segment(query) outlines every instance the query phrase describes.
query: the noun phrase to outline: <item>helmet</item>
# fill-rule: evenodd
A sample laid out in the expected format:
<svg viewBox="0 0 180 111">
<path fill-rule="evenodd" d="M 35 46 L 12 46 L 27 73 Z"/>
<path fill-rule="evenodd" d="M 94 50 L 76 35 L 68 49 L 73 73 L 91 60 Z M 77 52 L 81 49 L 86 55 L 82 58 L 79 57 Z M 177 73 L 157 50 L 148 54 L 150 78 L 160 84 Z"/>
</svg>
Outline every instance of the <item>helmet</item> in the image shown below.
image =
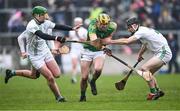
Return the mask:
<svg viewBox="0 0 180 111">
<path fill-rule="evenodd" d="M 47 9 L 45 7 L 39 6 L 35 6 L 32 10 L 32 15 L 37 14 L 38 14 L 42 15 L 47 13 Z"/>
<path fill-rule="evenodd" d="M 81 22 L 82 24 L 83 20 L 81 17 L 76 17 L 74 20 L 74 22 Z"/>
<path fill-rule="evenodd" d="M 127 26 L 131 26 L 133 24 L 139 24 L 139 22 L 137 18 L 135 17 L 131 18 L 129 18 L 126 22 Z"/>
<path fill-rule="evenodd" d="M 109 23 L 110 22 L 110 18 L 109 15 L 105 14 L 106 13 L 102 13 L 98 15 L 100 16 L 97 17 L 98 22 L 101 24 L 105 25 Z"/>
</svg>

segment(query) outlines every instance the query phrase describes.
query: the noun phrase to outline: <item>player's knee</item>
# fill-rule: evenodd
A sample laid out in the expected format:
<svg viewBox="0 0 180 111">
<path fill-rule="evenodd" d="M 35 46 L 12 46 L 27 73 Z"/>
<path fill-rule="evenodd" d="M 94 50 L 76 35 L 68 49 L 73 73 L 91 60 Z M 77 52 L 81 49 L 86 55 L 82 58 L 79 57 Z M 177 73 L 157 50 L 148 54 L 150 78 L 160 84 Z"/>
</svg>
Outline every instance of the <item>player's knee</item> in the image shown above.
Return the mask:
<svg viewBox="0 0 180 111">
<path fill-rule="evenodd" d="M 95 73 L 97 74 L 101 74 L 102 70 L 101 68 L 97 68 L 96 70 L 95 68 Z"/>
<path fill-rule="evenodd" d="M 143 66 L 139 69 L 142 71 L 148 71 L 148 68 L 147 67 L 143 67 Z"/>
<path fill-rule="evenodd" d="M 35 73 L 32 73 L 31 76 L 32 79 L 36 79 L 40 77 L 40 72 L 39 74 Z"/>
<path fill-rule="evenodd" d="M 31 75 L 32 79 L 36 79 L 39 78 L 35 76 L 37 75 L 33 75 L 32 77 Z"/>
<path fill-rule="evenodd" d="M 82 77 L 82 79 L 81 77 L 82 81 L 87 81 L 88 79 L 88 77 Z"/>
<path fill-rule="evenodd" d="M 54 77 L 53 76 L 49 76 L 47 79 L 48 82 L 50 83 L 54 83 L 55 81 Z"/>
<path fill-rule="evenodd" d="M 55 75 L 54 78 L 59 78 L 61 76 L 59 75 Z"/>
<path fill-rule="evenodd" d="M 58 74 L 54 74 L 54 78 L 59 78 L 60 77 L 60 73 Z"/>
</svg>

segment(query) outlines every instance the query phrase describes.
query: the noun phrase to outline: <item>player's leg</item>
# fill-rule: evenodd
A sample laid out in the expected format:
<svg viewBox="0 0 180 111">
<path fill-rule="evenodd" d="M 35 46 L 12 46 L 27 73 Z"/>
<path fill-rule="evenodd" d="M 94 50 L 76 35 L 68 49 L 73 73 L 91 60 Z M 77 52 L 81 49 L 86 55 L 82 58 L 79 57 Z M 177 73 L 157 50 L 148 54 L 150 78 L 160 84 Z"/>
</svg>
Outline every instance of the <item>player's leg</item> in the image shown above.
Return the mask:
<svg viewBox="0 0 180 111">
<path fill-rule="evenodd" d="M 52 63 L 49 61 L 53 61 L 54 59 L 51 53 L 50 52 L 43 55 L 41 55 L 33 56 L 34 55 L 29 56 L 31 62 L 34 67 L 46 78 L 47 82 L 49 87 L 53 93 L 57 101 L 61 102 L 65 100 L 64 99 L 61 95 L 58 87 L 55 80 L 53 73 L 49 69 L 46 63 Z"/>
<path fill-rule="evenodd" d="M 46 64 L 48 68 L 52 73 L 55 78 L 59 78 L 61 73 L 61 71 L 59 67 L 54 58 L 52 58 L 49 62 L 49 59 L 46 63 Z"/>
<path fill-rule="evenodd" d="M 46 79 L 49 87 L 53 93 L 55 97 L 58 102 L 64 102 L 65 100 L 62 96 L 59 89 L 54 77 L 53 73 L 50 71 L 47 65 L 48 64 L 45 64 L 39 69 L 41 73 Z M 49 61 L 48 63 L 50 63 Z"/>
<path fill-rule="evenodd" d="M 80 85 L 81 91 L 80 102 L 86 101 L 86 95 L 87 83 L 89 71 L 90 66 L 92 61 L 81 60 L 81 78 Z"/>
<path fill-rule="evenodd" d="M 92 63 L 89 70 L 88 80 L 89 84 L 92 79 L 94 71 L 94 67 Z"/>
<path fill-rule="evenodd" d="M 59 78 L 59 77 L 61 73 L 60 69 L 52 54 L 51 53 L 47 53 L 49 54 L 46 54 L 44 59 L 45 63 L 45 64 L 47 68 L 44 73 L 46 73 L 46 70 L 48 75 L 49 76 L 45 76 L 46 80 L 47 78 L 48 84 L 50 88 L 54 94 L 57 101 L 60 102 L 64 102 L 66 101 L 64 97 L 62 97 L 59 89 L 57 84 L 55 80 L 55 78 Z"/>
<path fill-rule="evenodd" d="M 71 81 L 72 83 L 76 83 L 77 81 L 76 77 L 77 73 L 77 69 L 78 61 L 78 57 L 76 56 L 72 56 L 72 76 Z"/>
<path fill-rule="evenodd" d="M 165 64 L 161 64 L 161 66 L 159 63 L 159 66 L 151 68 L 150 70 L 149 68 L 150 71 L 153 75 L 153 79 L 155 83 L 155 86 L 158 91 L 159 88 L 157 82 L 157 81 L 154 74 L 156 73 L 154 72 L 156 72 Z"/>
<path fill-rule="evenodd" d="M 153 57 L 144 64 L 141 66 L 141 69 L 145 71 L 149 71 L 153 74 L 163 66 L 164 64 L 164 62 L 157 57 L 155 56 Z M 158 99 L 160 97 L 157 90 L 157 85 L 158 87 L 157 82 L 154 76 L 154 75 L 150 76 L 152 77 L 150 81 L 147 81 L 148 84 L 150 89 L 150 94 L 149 94 L 147 99 L 150 100 L 154 99 Z"/>
<path fill-rule="evenodd" d="M 101 56 L 97 56 L 93 61 L 94 71 L 94 73 L 90 82 L 91 90 L 93 95 L 97 95 L 96 80 L 100 77 L 104 64 L 105 56 L 103 55 L 99 55 Z"/>
<path fill-rule="evenodd" d="M 94 72 L 94 73 L 90 82 L 91 90 L 93 95 L 97 95 L 96 80 L 100 77 L 102 70 L 102 69 L 104 65 L 105 55 L 102 51 L 97 51 L 99 52 L 94 52 L 93 62 Z"/>
<path fill-rule="evenodd" d="M 6 70 L 5 83 L 7 84 L 10 78 L 12 78 L 14 76 L 19 76 L 28 78 L 32 79 L 36 79 L 39 78 L 40 74 L 39 71 L 38 71 L 34 68 L 32 66 L 31 70 L 12 70 L 8 69 Z"/>
<path fill-rule="evenodd" d="M 146 66 L 144 64 L 144 68 L 145 67 L 147 67 L 152 73 L 153 74 L 158 70 L 164 65 L 170 61 L 172 57 L 172 54 L 169 47 L 168 46 L 164 46 L 159 52 L 160 53 L 155 54 L 155 56 L 151 59 L 149 61 L 149 65 L 148 62 Z M 154 76 L 153 77 L 154 85 L 157 92 L 155 97 L 154 95 L 154 98 L 150 98 L 150 100 L 154 99 L 158 99 L 158 98 L 163 96 L 164 94 L 164 92 L 159 89 L 158 86 L 157 82 Z"/>
<path fill-rule="evenodd" d="M 61 73 L 61 71 L 59 67 L 52 54 L 50 52 L 45 55 L 45 59 L 44 60 L 48 68 L 51 72 L 55 78 L 59 78 L 59 77 Z"/>
</svg>

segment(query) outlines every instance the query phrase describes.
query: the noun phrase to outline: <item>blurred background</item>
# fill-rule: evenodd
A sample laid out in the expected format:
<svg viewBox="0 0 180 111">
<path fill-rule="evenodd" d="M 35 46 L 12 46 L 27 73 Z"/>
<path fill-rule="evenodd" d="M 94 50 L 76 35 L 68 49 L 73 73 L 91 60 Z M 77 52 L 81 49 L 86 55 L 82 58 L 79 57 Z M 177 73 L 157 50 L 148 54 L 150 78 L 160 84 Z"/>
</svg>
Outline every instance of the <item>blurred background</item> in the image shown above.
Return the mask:
<svg viewBox="0 0 180 111">
<path fill-rule="evenodd" d="M 166 38 L 171 46 L 173 53 L 173 55 L 177 55 L 172 62 L 172 68 L 171 64 L 164 67 L 160 70 L 160 73 L 172 72 L 179 73 L 179 68 L 178 63 L 180 63 L 179 54 L 178 49 L 179 51 L 180 35 L 180 0 L 0 0 L 0 66 L 2 67 L 19 69 L 20 68 L 29 68 L 29 64 L 27 60 L 22 60 L 19 56 L 19 49 L 18 45 L 17 40 L 18 35 L 25 30 L 28 21 L 32 19 L 31 14 L 32 7 L 39 5 L 46 7 L 51 18 L 53 22 L 61 24 L 73 25 L 73 19 L 78 16 L 83 18 L 84 22 L 84 26 L 87 28 L 88 24 L 91 19 L 96 18 L 98 14 L 103 12 L 107 13 L 111 16 L 112 20 L 118 24 L 118 28 L 115 35 L 114 34 L 114 39 L 122 37 L 128 37 L 130 34 L 126 30 L 126 26 L 125 22 L 127 18 L 132 17 L 138 17 L 142 25 L 154 28 L 162 33 Z M 137 54 L 141 44 L 133 44 L 128 46 L 120 46 L 112 45 L 114 46 L 109 46 L 116 55 L 123 60 L 132 65 L 136 62 Z M 122 72 L 127 70 L 127 68 L 109 57 L 107 57 L 104 69 L 103 68 L 104 73 L 115 73 Z M 60 56 L 60 62 L 59 64 L 64 71 L 66 73 L 71 71 L 71 67 L 70 54 Z M 54 31 L 53 34 L 57 35 L 61 34 L 68 37 L 68 32 Z M 145 56 L 149 57 L 152 54 L 147 52 Z M 111 68 L 108 67 L 111 66 Z"/>
</svg>

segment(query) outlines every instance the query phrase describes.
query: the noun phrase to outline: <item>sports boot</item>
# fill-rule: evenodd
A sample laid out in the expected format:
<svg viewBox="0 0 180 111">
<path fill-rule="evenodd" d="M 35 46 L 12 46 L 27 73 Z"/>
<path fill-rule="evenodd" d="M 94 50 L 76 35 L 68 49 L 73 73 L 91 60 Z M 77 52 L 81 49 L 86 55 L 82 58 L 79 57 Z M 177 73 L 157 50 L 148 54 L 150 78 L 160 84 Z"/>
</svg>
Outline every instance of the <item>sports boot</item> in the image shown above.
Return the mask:
<svg viewBox="0 0 180 111">
<path fill-rule="evenodd" d="M 91 80 L 90 83 L 91 91 L 93 95 L 97 95 L 96 83 L 95 82 Z"/>
<path fill-rule="evenodd" d="M 80 96 L 80 98 L 79 102 L 86 102 L 86 96 Z"/>
<path fill-rule="evenodd" d="M 160 96 L 161 95 L 157 92 L 158 93 L 149 93 L 147 97 L 147 100 L 157 100 Z"/>
<path fill-rule="evenodd" d="M 12 73 L 12 71 L 8 69 L 6 69 L 5 82 L 5 84 L 7 84 L 9 79 L 13 76 Z"/>
</svg>

